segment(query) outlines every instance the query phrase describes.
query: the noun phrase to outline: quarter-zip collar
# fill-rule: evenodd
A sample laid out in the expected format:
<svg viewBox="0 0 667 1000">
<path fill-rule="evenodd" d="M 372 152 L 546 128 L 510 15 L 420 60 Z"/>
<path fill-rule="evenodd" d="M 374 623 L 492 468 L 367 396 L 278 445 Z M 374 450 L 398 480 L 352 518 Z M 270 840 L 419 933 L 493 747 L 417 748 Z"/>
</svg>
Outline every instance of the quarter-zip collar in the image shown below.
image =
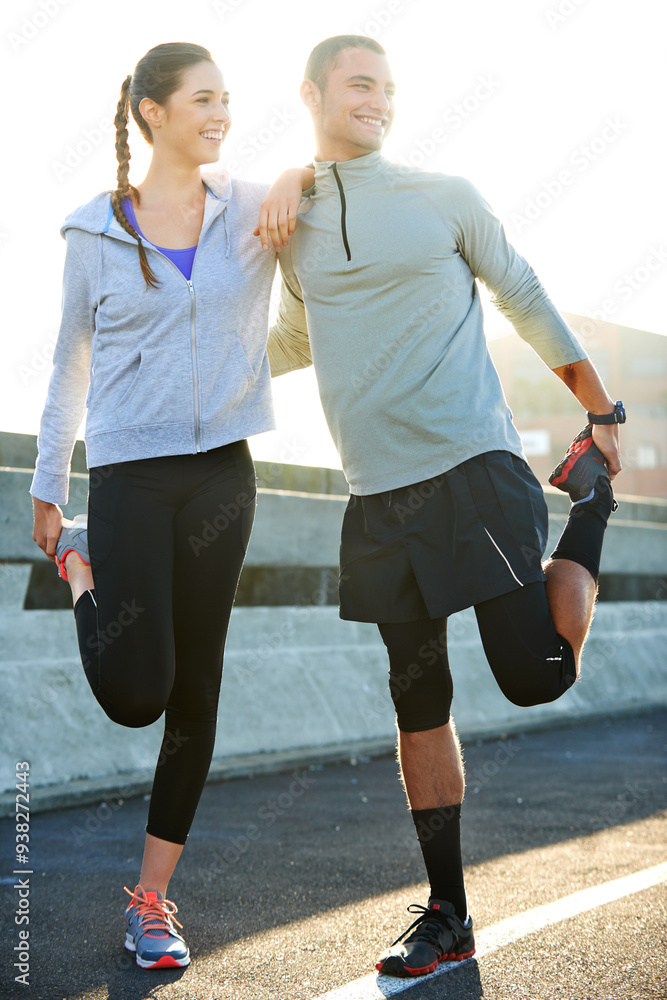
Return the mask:
<svg viewBox="0 0 667 1000">
<path fill-rule="evenodd" d="M 337 193 L 340 199 L 340 220 L 341 236 L 348 264 L 352 261 L 352 252 L 347 231 L 347 213 L 346 192 L 365 183 L 381 174 L 391 165 L 384 159 L 378 150 L 367 155 L 346 161 L 315 161 L 315 195 Z"/>
<path fill-rule="evenodd" d="M 315 187 L 317 191 L 335 192 L 338 188 L 333 169 L 334 164 L 339 178 L 346 191 L 365 183 L 388 169 L 391 163 L 385 159 L 380 151 L 375 151 L 363 156 L 344 161 L 314 161 L 315 171 Z"/>
</svg>

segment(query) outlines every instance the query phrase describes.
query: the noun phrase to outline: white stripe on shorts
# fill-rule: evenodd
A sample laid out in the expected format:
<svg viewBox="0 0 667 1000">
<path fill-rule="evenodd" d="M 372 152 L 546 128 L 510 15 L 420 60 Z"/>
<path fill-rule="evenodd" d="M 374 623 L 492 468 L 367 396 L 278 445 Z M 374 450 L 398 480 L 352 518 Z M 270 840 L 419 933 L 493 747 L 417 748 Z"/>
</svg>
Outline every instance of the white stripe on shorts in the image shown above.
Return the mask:
<svg viewBox="0 0 667 1000">
<path fill-rule="evenodd" d="M 485 526 L 484 530 L 492 542 L 495 547 L 502 557 L 511 573 L 513 577 L 522 588 L 524 585 L 518 578 L 514 572 L 508 560 L 489 532 Z"/>
</svg>

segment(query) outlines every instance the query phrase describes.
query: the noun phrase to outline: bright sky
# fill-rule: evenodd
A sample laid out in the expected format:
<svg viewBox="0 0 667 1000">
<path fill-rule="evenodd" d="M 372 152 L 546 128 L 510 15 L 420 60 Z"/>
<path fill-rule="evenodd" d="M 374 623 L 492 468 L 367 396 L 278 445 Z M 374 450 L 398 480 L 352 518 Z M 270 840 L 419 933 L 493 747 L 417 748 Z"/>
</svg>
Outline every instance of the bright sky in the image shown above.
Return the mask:
<svg viewBox="0 0 667 1000">
<path fill-rule="evenodd" d="M 116 162 L 110 126 L 122 80 L 148 48 L 165 41 L 194 41 L 209 48 L 223 71 L 231 95 L 234 123 L 220 159 L 248 178 L 271 181 L 285 167 L 307 162 L 313 154 L 309 119 L 297 92 L 309 50 L 331 34 L 357 32 L 375 36 L 387 50 L 397 86 L 397 121 L 384 149 L 387 157 L 472 179 L 504 222 L 509 239 L 532 264 L 558 308 L 666 334 L 667 219 L 665 202 L 664 41 L 656 0 L 462 0 L 455 4 L 440 0 L 188 0 L 4 0 L 0 14 L 1 69 L 4 106 L 0 232 L 2 363 L 0 430 L 36 433 L 48 382 L 50 358 L 58 328 L 64 243 L 58 233 L 64 217 L 74 208 L 115 183 Z M 257 458 L 338 465 L 320 410 L 312 372 L 300 372 L 274 382 L 279 431 L 252 439 Z M 130 134 L 134 183 L 142 180 L 150 153 L 136 131 Z M 506 324 L 489 305 L 486 323 L 491 336 L 506 332 Z"/>
</svg>

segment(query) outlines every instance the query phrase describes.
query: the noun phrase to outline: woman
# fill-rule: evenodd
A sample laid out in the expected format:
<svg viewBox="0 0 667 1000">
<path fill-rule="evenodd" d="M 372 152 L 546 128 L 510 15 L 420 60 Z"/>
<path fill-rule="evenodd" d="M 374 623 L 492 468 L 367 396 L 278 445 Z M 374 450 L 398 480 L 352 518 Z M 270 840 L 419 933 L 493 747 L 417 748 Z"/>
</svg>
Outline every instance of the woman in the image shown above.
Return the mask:
<svg viewBox="0 0 667 1000">
<path fill-rule="evenodd" d="M 265 188 L 217 174 L 201 176 L 200 165 L 217 161 L 231 120 L 223 77 L 206 49 L 191 44 L 167 44 L 151 49 L 123 83 L 116 116 L 117 187 L 71 213 L 62 230 L 67 242 L 62 321 L 39 439 L 39 455 L 32 487 L 36 541 L 71 585 L 83 667 L 95 697 L 111 719 L 129 728 L 150 725 L 165 712 L 165 749 L 155 773 L 141 874 L 126 911 L 126 945 L 142 968 L 186 966 L 191 959 L 166 891 L 192 822 L 213 752 L 223 650 L 232 604 L 253 521 L 255 498 L 254 469 L 245 438 L 273 427 L 266 342 L 269 298 L 276 256 L 264 253 L 252 234 Z M 64 525 L 59 504 L 67 502 L 69 467 L 74 439 L 87 404 L 86 442 L 90 479 L 88 515 Z M 301 191 L 312 179 L 312 170 L 289 171 L 277 185 L 269 227 L 286 237 L 286 218 L 292 226 Z M 129 185 L 128 108 L 153 150 L 148 174 L 138 188 Z M 213 542 L 201 536 L 207 522 L 223 525 Z"/>
</svg>

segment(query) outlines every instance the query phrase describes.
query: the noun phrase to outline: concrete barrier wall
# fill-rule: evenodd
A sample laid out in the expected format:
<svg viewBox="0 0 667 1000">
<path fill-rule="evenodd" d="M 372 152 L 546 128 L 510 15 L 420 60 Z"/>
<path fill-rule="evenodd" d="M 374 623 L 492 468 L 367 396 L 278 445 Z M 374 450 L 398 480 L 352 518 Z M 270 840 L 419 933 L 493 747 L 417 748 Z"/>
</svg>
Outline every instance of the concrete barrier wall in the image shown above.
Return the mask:
<svg viewBox="0 0 667 1000">
<path fill-rule="evenodd" d="M 348 498 L 333 494 L 318 494 L 260 488 L 255 523 L 247 556 L 247 565 L 333 567 L 337 565 L 341 523 Z M 620 510 L 610 519 L 601 564 L 602 572 L 661 574 L 667 570 L 667 502 L 650 499 L 622 497 Z M 45 557 L 32 541 L 32 509 L 28 492 L 33 473 L 26 470 L 0 469 L 0 561 L 47 561 Z M 554 545 L 566 519 L 569 502 L 563 494 L 549 488 L 545 492 L 549 510 L 550 530 L 549 545 Z M 89 477 L 82 474 L 72 474 L 70 503 L 62 509 L 68 518 L 85 511 Z M 213 544 L 216 528 L 202 523 L 201 541 L 205 544 Z"/>
<path fill-rule="evenodd" d="M 341 621 L 334 607 L 235 608 L 233 614 L 225 663 L 213 775 L 226 775 L 291 761 L 390 749 L 394 738 L 394 712 L 388 690 L 386 653 L 375 626 Z M 13 808 L 12 786 L 16 760 L 30 761 L 32 801 L 35 807 L 99 797 L 105 788 L 147 789 L 160 745 L 161 723 L 143 730 L 129 730 L 110 723 L 90 693 L 79 661 L 71 612 L 58 611 L 5 611 L 0 613 L 0 666 L 4 704 L 0 740 L 1 805 Z M 455 687 L 454 715 L 463 740 L 509 732 L 560 719 L 584 718 L 607 712 L 629 711 L 667 702 L 667 671 L 664 654 L 667 631 L 667 604 L 655 601 L 599 604 L 585 654 L 582 680 L 557 703 L 522 710 L 507 702 L 495 685 L 483 653 L 473 612 L 464 612 L 450 619 L 449 640 Z"/>
<path fill-rule="evenodd" d="M 374 626 L 340 621 L 335 607 L 327 607 L 335 598 L 339 535 L 346 498 L 329 491 L 340 487 L 333 470 L 283 471 L 270 467 L 271 482 L 289 481 L 309 487 L 299 493 L 269 488 L 260 489 L 257 515 L 247 559 L 247 572 L 274 572 L 273 603 L 289 592 L 282 584 L 293 573 L 311 571 L 300 606 L 236 607 L 233 612 L 226 661 L 213 775 L 230 775 L 306 759 L 311 760 L 388 749 L 394 738 L 394 714 L 386 683 L 386 653 Z M 0 668 L 3 695 L 0 708 L 0 805 L 13 807 L 12 784 L 16 760 L 32 762 L 32 804 L 45 806 L 98 797 L 106 789 L 123 785 L 126 794 L 148 788 L 161 737 L 160 724 L 138 732 L 117 727 L 104 717 L 87 687 L 79 661 L 71 611 L 25 610 L 26 590 L 38 567 L 67 598 L 68 590 L 31 540 L 30 471 L 0 468 Z M 556 704 L 523 711 L 509 704 L 499 692 L 484 658 L 472 611 L 451 618 L 449 636 L 456 690 L 454 715 L 464 739 L 572 718 L 659 704 L 667 701 L 667 667 L 664 654 L 667 625 L 667 503 L 654 499 L 621 498 L 622 506 L 608 528 L 602 562 L 603 579 L 643 580 L 645 601 L 609 601 L 599 604 L 585 656 L 583 681 Z M 568 499 L 556 491 L 546 490 L 550 516 L 550 545 L 554 544 L 566 517 Z M 88 483 L 85 473 L 72 476 L 72 500 L 65 513 L 71 516 L 84 509 Z"/>
</svg>

